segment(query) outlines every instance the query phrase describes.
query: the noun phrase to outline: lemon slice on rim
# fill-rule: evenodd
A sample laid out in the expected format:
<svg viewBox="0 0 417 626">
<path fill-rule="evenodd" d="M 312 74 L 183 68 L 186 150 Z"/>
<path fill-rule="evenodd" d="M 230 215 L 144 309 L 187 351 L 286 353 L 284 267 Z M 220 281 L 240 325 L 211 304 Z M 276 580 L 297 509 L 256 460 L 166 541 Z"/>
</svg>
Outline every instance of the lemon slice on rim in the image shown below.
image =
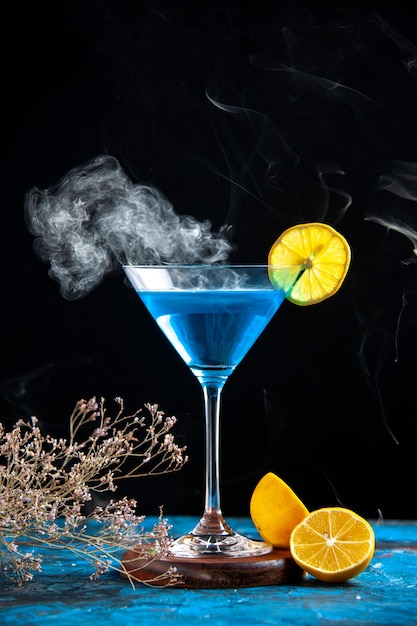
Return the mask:
<svg viewBox="0 0 417 626">
<path fill-rule="evenodd" d="M 312 512 L 299 523 L 293 530 L 290 537 L 290 552 L 295 562 L 304 570 L 320 580 L 328 582 L 344 582 L 355 577 L 366 569 L 374 554 L 375 546 L 375 537 L 373 529 L 367 520 L 348 509 L 340 507 L 326 507 Z"/>
<path fill-rule="evenodd" d="M 318 303 L 333 295 L 337 292 L 346 276 L 350 264 L 351 254 L 349 245 L 344 237 L 332 227 L 323 223 L 314 222 L 296 225 L 287 229 L 273 244 L 268 255 L 269 275 L 271 281 L 276 288 L 286 291 L 286 298 L 297 305 L 304 306 Z"/>
</svg>

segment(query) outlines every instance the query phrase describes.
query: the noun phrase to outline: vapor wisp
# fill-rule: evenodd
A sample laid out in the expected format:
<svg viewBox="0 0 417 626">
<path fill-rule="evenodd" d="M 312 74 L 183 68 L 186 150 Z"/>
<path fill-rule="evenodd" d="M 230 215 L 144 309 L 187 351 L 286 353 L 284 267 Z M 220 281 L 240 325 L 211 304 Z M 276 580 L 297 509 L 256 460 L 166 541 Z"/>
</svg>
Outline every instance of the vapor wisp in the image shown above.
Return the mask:
<svg viewBox="0 0 417 626">
<path fill-rule="evenodd" d="M 169 263 L 212 263 L 226 260 L 233 246 L 227 239 L 225 229 L 213 233 L 210 221 L 199 222 L 194 217 L 178 215 L 166 197 L 157 189 L 149 185 L 133 184 L 114 157 L 105 154 L 71 170 L 56 186 L 43 190 L 34 188 L 27 193 L 25 200 L 26 219 L 29 229 L 35 237 L 34 248 L 39 256 L 50 263 L 49 275 L 60 284 L 60 293 L 68 300 L 76 299 L 85 295 L 99 284 L 107 274 L 123 264 L 151 265 Z"/>
<path fill-rule="evenodd" d="M 386 172 L 379 177 L 378 185 L 378 189 L 392 193 L 404 202 L 417 202 L 417 162 L 410 162 L 394 160 L 389 164 Z M 401 262 L 408 265 L 417 263 L 417 224 L 414 214 L 414 209 L 410 213 L 403 207 L 396 216 L 391 205 L 389 214 L 373 212 L 366 215 L 365 219 L 379 224 L 389 229 L 394 230 L 405 236 L 412 243 L 414 256 Z"/>
</svg>

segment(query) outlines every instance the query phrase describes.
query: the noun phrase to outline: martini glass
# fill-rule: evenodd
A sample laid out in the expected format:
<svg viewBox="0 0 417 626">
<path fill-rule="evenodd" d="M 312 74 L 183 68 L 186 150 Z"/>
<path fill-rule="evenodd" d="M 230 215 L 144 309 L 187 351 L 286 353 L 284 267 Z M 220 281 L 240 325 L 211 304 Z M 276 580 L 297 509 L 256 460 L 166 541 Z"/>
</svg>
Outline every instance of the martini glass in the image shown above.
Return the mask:
<svg viewBox="0 0 417 626">
<path fill-rule="evenodd" d="M 251 557 L 269 553 L 273 548 L 263 541 L 251 539 L 234 531 L 226 521 L 222 513 L 220 499 L 219 427 L 221 396 L 225 383 L 270 321 L 285 298 L 285 291 L 274 288 L 269 278 L 267 265 L 213 265 L 122 266 L 126 275 L 145 306 L 162 331 L 199 381 L 203 391 L 205 415 L 205 501 L 203 514 L 199 522 L 189 533 L 176 539 L 170 551 L 177 557 L 200 557 L 206 555 L 233 557 Z"/>
</svg>

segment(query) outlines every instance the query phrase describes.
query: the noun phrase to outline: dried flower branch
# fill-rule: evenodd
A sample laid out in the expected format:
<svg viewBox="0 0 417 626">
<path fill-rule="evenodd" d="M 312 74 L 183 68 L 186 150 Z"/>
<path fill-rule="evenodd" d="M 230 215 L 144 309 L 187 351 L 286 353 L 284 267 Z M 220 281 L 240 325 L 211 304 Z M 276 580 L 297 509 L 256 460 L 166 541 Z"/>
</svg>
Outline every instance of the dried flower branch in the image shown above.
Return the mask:
<svg viewBox="0 0 417 626">
<path fill-rule="evenodd" d="M 112 500 L 104 507 L 96 506 L 91 513 L 86 513 L 86 503 L 91 501 L 94 492 L 115 492 L 115 481 L 125 478 L 161 474 L 179 470 L 187 460 L 184 447 L 177 446 L 171 431 L 176 421 L 176 417 L 165 417 L 157 405 L 145 404 L 146 415 L 141 409 L 132 415 L 125 415 L 123 400 L 116 398 L 119 409 L 115 417 L 109 417 L 103 399 L 98 403 L 95 398 L 78 401 L 69 419 L 69 439 L 58 439 L 41 433 L 37 418 L 33 417 L 28 421 L 19 420 L 9 433 L 0 423 L 0 568 L 4 575 L 20 585 L 33 578 L 33 573 L 41 571 L 42 556 L 32 551 L 25 551 L 24 547 L 66 548 L 94 566 L 93 579 L 112 568 L 125 573 L 119 555 L 128 547 L 142 545 L 148 558 L 151 551 L 157 559 L 167 554 L 172 541 L 169 535 L 170 526 L 160 513 L 158 521 L 149 532 L 142 527 L 145 516 L 136 516 L 136 501 L 125 497 L 118 500 Z M 177 576 L 175 570 L 167 569 L 166 584 L 174 583 Z"/>
</svg>

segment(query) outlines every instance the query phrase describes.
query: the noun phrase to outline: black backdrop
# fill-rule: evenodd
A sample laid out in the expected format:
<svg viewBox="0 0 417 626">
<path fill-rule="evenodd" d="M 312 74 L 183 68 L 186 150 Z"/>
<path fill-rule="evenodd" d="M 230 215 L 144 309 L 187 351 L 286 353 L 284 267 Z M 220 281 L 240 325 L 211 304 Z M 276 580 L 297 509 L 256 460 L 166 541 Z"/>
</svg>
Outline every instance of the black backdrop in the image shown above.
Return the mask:
<svg viewBox="0 0 417 626">
<path fill-rule="evenodd" d="M 29 188 L 49 188 L 71 169 L 103 153 L 115 156 L 132 181 L 154 185 L 167 196 L 177 213 L 211 221 L 215 230 L 227 224 L 237 249 L 235 260 L 264 262 L 271 243 L 287 227 L 297 222 L 319 220 L 332 224 L 349 239 L 353 262 L 344 286 L 335 297 L 314 307 L 299 308 L 287 302 L 225 387 L 222 427 L 222 499 L 225 515 L 247 515 L 250 492 L 264 472 L 272 470 L 289 482 L 310 509 L 338 503 L 369 517 L 415 518 L 416 437 L 416 274 L 417 70 L 417 22 L 413 3 L 337 3 L 328 9 L 316 2 L 256 2 L 243 9 L 240 2 L 177 3 L 166 1 L 49 0 L 13 4 L 5 12 L 2 62 L 2 208 L 1 212 L 2 298 L 1 419 L 7 424 L 35 413 L 46 431 L 64 433 L 71 408 L 81 396 L 122 397 L 132 411 L 145 402 L 157 402 L 166 413 L 178 416 L 177 438 L 188 445 L 190 462 L 180 473 L 160 478 L 144 478 L 119 488 L 138 499 L 140 513 L 155 514 L 162 503 L 167 514 L 198 514 L 202 511 L 203 451 L 202 401 L 200 387 L 148 318 L 120 273 L 113 273 L 85 297 L 71 302 L 63 298 L 45 263 L 36 256 L 24 214 L 24 197 Z"/>
</svg>

